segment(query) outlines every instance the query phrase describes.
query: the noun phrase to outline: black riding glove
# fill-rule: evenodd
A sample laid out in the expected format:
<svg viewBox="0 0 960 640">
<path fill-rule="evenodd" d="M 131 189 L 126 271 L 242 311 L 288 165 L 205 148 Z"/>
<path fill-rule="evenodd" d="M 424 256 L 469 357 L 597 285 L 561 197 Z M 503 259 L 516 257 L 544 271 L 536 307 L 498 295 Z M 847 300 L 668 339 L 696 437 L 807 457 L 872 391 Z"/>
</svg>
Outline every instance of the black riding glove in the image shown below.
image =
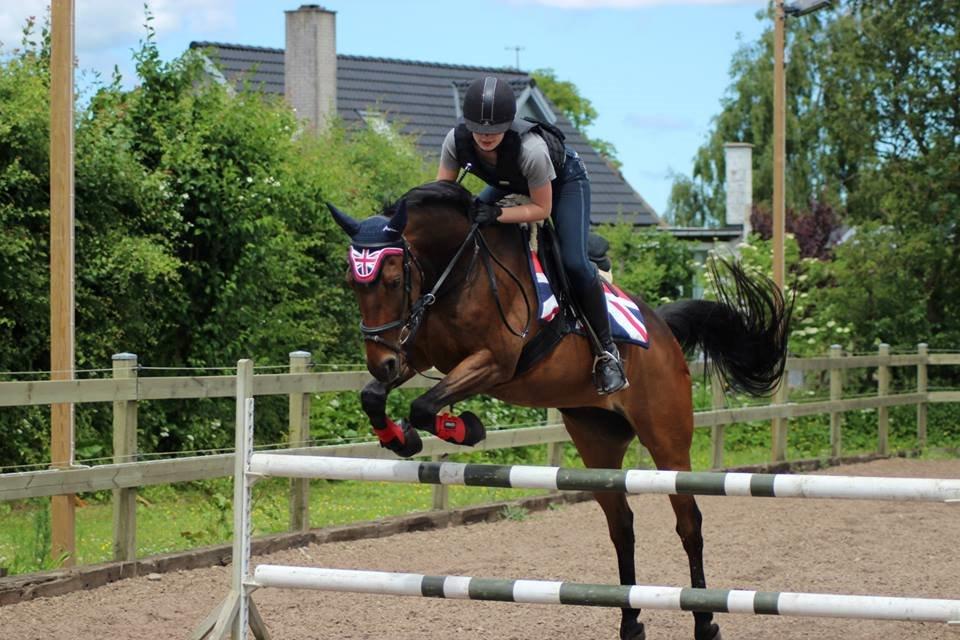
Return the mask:
<svg viewBox="0 0 960 640">
<path fill-rule="evenodd" d="M 469 217 L 471 221 L 481 227 L 487 226 L 494 223 L 502 214 L 502 207 L 494 205 L 475 199 L 469 213 Z"/>
</svg>

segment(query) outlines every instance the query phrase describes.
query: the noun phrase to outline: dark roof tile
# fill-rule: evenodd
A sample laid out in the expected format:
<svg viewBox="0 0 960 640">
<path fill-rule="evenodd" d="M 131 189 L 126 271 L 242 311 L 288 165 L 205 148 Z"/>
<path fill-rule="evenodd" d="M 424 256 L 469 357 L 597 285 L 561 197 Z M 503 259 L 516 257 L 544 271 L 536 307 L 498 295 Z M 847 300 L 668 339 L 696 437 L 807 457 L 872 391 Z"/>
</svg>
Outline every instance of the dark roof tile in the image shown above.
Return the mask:
<svg viewBox="0 0 960 640">
<path fill-rule="evenodd" d="M 402 124 L 402 132 L 417 135 L 417 145 L 425 155 L 436 158 L 443 139 L 456 121 L 455 97 L 480 73 L 488 73 L 507 80 L 518 94 L 531 84 L 529 74 L 514 69 L 485 67 L 337 54 L 337 108 L 339 116 L 349 122 L 361 121 L 360 112 L 379 110 L 390 120 Z M 593 223 L 616 222 L 619 217 L 643 225 L 653 225 L 659 222 L 651 206 L 630 187 L 623 177 L 603 160 L 580 133 L 554 107 L 558 126 L 567 137 L 567 143 L 581 155 L 591 178 L 591 210 Z M 190 48 L 207 50 L 212 60 L 218 64 L 227 79 L 235 83 L 245 81 L 267 93 L 283 94 L 284 49 L 209 42 L 192 42 Z"/>
</svg>

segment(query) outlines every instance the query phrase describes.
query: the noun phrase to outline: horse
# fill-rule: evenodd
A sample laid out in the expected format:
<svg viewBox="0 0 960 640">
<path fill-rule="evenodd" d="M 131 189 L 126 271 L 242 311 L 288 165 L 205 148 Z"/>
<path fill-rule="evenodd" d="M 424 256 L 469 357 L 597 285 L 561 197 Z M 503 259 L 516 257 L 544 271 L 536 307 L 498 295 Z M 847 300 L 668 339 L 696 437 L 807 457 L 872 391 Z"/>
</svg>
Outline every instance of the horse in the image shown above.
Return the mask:
<svg viewBox="0 0 960 640">
<path fill-rule="evenodd" d="M 522 351 L 542 328 L 530 319 L 535 286 L 529 272 L 520 225 L 496 224 L 479 229 L 469 221 L 470 193 L 455 182 L 435 182 L 416 187 L 378 214 L 359 222 L 328 202 L 333 218 L 350 238 L 346 281 L 358 301 L 368 370 L 374 379 L 361 391 L 361 403 L 382 445 L 407 458 L 421 448 L 418 429 L 459 444 L 476 444 L 486 432 L 474 414 L 437 416 L 442 408 L 480 393 L 520 406 L 557 409 L 586 467 L 619 469 L 630 444 L 638 438 L 660 470 L 689 471 L 694 418 L 690 376 L 685 353 L 698 348 L 711 361 L 730 389 L 756 395 L 771 393 L 784 372 L 791 309 L 774 283 L 761 275 L 750 276 L 736 261 L 722 260 L 716 300 L 680 300 L 652 309 L 639 298 L 632 298 L 643 313 L 649 335 L 648 348 L 626 344 L 620 347 L 630 387 L 610 395 L 598 395 L 591 378 L 593 355 L 587 338 L 570 332 L 533 367 L 517 373 Z M 616 553 L 620 584 L 636 585 L 633 515 L 624 493 L 598 492 L 593 495 L 603 512 Z M 671 495 L 670 500 L 676 519 L 676 530 L 688 558 L 692 587 L 705 588 L 701 514 L 692 495 Z M 387 394 L 416 374 L 435 366 L 445 377 L 411 403 L 409 421 L 396 423 L 385 414 Z M 621 640 L 643 640 L 646 636 L 639 609 L 623 608 L 619 633 Z M 720 630 L 711 612 L 694 612 L 694 640 L 721 640 Z"/>
</svg>

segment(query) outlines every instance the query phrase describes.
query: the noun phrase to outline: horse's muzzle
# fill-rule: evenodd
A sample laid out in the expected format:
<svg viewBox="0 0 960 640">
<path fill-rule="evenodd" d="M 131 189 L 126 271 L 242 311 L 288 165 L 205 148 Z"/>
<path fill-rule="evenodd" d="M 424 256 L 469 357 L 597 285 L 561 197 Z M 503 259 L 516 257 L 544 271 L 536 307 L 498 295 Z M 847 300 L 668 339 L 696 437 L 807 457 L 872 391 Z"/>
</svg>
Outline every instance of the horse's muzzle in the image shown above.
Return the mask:
<svg viewBox="0 0 960 640">
<path fill-rule="evenodd" d="M 393 382 L 399 377 L 401 369 L 398 357 L 394 355 L 387 355 L 380 360 L 375 364 L 368 359 L 368 369 L 372 376 L 383 384 L 388 385 Z"/>
</svg>

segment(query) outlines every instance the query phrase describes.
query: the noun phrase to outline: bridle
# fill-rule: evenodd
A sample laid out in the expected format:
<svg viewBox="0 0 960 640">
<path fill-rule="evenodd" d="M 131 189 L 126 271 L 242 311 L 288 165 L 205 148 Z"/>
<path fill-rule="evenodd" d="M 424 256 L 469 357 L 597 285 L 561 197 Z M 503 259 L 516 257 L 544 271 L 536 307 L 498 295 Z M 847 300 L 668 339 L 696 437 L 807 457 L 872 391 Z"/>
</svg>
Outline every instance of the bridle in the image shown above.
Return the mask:
<svg viewBox="0 0 960 640">
<path fill-rule="evenodd" d="M 427 312 L 440 296 L 451 291 L 439 292 L 468 246 L 473 245 L 473 254 L 463 281 L 468 279 L 475 266 L 478 256 L 483 249 L 483 260 L 501 319 L 510 332 L 520 338 L 525 338 L 529 331 L 531 320 L 531 307 L 521 282 L 490 250 L 482 234 L 478 233 L 479 226 L 474 223 L 456 252 L 429 292 L 412 301 L 413 267 L 416 267 L 421 284 L 425 281 L 424 269 L 406 240 L 402 238 L 399 244 L 402 252 L 404 299 L 403 308 L 406 316 L 375 326 L 366 326 L 361 318 L 360 329 L 365 341 L 373 342 L 393 351 L 410 362 L 410 350 Z M 526 323 L 521 331 L 514 330 L 510 325 L 500 302 L 498 291 L 489 256 L 516 282 L 523 297 L 527 311 Z M 383 338 L 382 334 L 400 328 L 398 341 L 394 343 Z M 381 245 L 364 245 L 365 249 L 397 247 L 399 243 L 386 243 Z"/>
</svg>

